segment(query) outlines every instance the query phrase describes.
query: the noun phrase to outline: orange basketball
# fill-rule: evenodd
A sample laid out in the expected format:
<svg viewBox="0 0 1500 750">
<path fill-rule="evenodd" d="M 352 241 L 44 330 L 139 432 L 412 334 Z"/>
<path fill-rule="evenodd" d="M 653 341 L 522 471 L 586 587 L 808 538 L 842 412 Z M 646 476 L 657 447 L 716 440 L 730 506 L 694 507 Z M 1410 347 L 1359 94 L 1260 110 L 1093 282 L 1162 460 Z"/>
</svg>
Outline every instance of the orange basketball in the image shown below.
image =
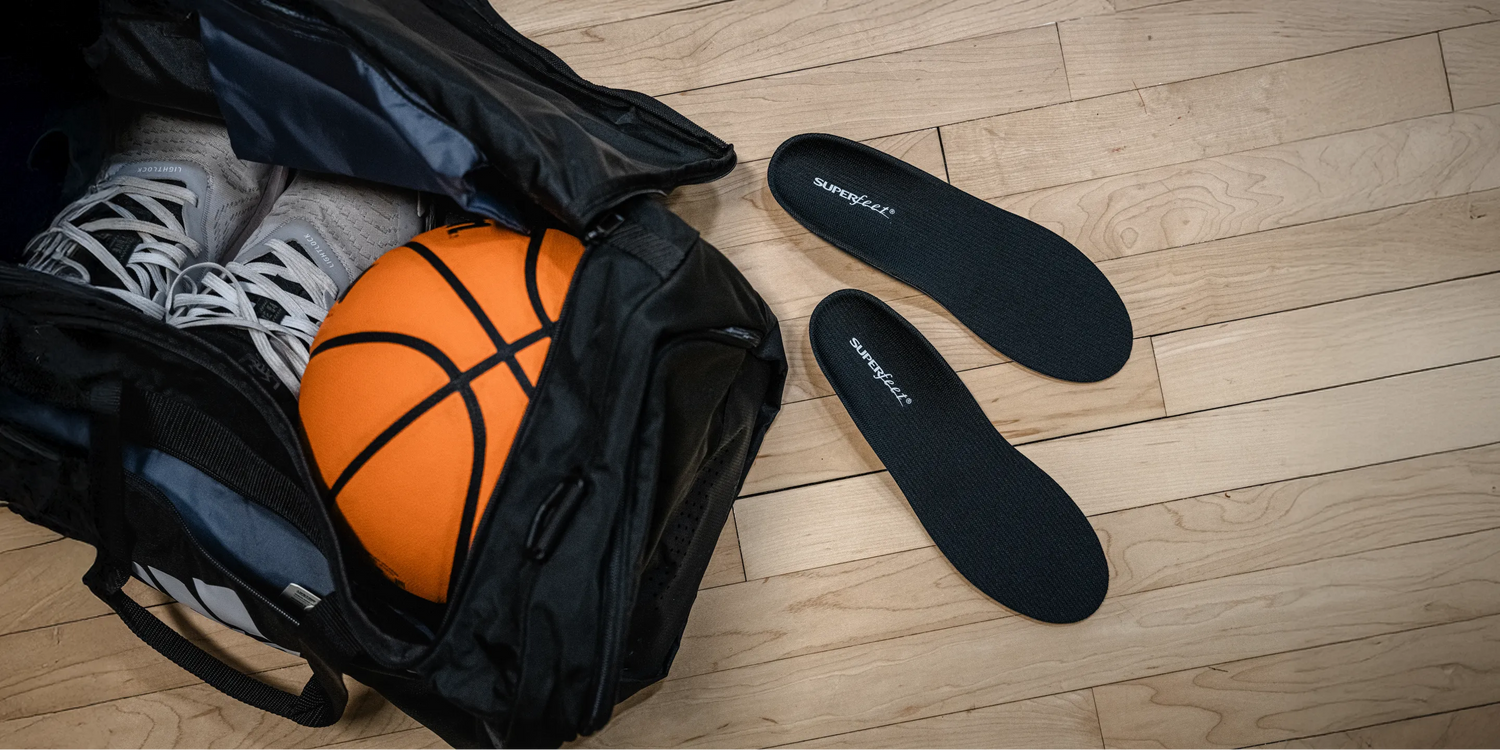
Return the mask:
<svg viewBox="0 0 1500 750">
<path fill-rule="evenodd" d="M 543 367 L 553 328 L 583 249 L 578 239 L 557 231 L 538 231 L 529 238 L 487 222 L 435 229 L 382 256 L 330 311 L 316 338 L 301 387 L 299 409 L 316 464 L 339 513 L 386 576 L 411 593 L 435 602 L 446 602 L 452 573 L 461 567 Z"/>
</svg>

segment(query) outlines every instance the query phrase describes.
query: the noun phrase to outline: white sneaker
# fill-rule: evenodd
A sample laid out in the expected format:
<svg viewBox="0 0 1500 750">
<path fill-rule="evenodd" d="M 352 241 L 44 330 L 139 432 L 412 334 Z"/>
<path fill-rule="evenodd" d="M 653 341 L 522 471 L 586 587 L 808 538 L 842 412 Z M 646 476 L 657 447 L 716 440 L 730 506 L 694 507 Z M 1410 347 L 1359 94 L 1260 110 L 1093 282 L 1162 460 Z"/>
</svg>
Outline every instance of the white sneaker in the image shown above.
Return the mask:
<svg viewBox="0 0 1500 750">
<path fill-rule="evenodd" d="M 236 339 L 251 345 L 272 374 L 294 396 L 299 392 L 300 380 L 309 359 L 311 344 L 332 304 L 383 253 L 406 242 L 421 231 L 416 192 L 331 176 L 299 173 L 234 259 L 220 266 L 206 266 L 201 278 L 196 269 L 181 278 L 168 303 L 167 322 L 183 329 L 220 329 L 212 337 L 222 348 L 245 348 L 226 343 L 225 331 L 243 331 Z"/>
<path fill-rule="evenodd" d="M 141 113 L 118 137 L 114 153 L 106 159 L 99 176 L 85 194 L 64 209 L 46 229 L 27 243 L 25 266 L 107 291 L 155 318 L 164 318 L 167 291 L 185 265 L 218 259 L 270 199 L 277 170 L 268 165 L 242 161 L 234 156 L 226 129 L 221 124 L 152 111 Z"/>
</svg>

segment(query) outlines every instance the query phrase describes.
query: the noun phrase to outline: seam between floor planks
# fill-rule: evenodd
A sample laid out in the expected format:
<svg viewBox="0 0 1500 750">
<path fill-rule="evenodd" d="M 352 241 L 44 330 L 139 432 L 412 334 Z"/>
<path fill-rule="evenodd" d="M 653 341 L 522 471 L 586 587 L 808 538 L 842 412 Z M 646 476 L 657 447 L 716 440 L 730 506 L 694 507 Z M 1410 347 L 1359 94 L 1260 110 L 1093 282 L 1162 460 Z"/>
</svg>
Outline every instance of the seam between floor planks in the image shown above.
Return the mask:
<svg viewBox="0 0 1500 750">
<path fill-rule="evenodd" d="M 816 746 L 820 742 L 833 738 L 879 729 L 926 721 L 971 712 L 978 711 L 1087 690 L 1092 697 L 1097 689 L 1203 670 L 1217 668 L 1218 663 L 1176 671 L 1157 674 L 1147 678 L 1135 678 L 1102 683 L 1077 690 L 1064 691 L 1042 696 L 972 708 L 910 720 L 886 723 L 856 730 L 771 746 L 776 747 Z M 1447 622 L 1419 626 L 1403 630 L 1263 654 L 1235 661 L 1244 662 L 1269 657 L 1285 656 L 1411 634 L 1420 632 L 1453 627 L 1488 619 L 1495 620 L 1499 615 L 1489 614 Z M 1370 727 L 1478 708 L 1497 703 L 1482 703 L 1474 705 L 1387 721 L 1332 730 L 1336 732 L 1354 731 Z M 1132 747 L 1137 745 L 1110 745 L 1103 726 L 1102 716 L 1096 698 L 1092 702 L 1102 741 L 1101 748 Z M 1303 737 L 1291 737 L 1248 746 L 1253 747 L 1297 740 Z M 1311 737 L 1332 733 L 1326 730 L 1303 736 Z M 1476 531 L 1453 535 L 1450 539 L 1465 536 Z M 1224 662 L 1221 664 L 1233 664 L 1237 662 Z"/>
<path fill-rule="evenodd" d="M 1450 101 L 1446 109 L 1423 115 L 1416 115 L 1378 122 L 1371 124 L 1263 145 L 1237 148 L 1207 156 L 1194 156 L 1175 161 L 1161 161 L 1123 172 L 1090 178 L 1045 184 L 1021 190 L 980 197 L 991 202 L 1031 192 L 1080 184 L 1112 176 L 1119 177 L 1156 168 L 1169 167 L 1215 157 L 1227 156 L 1253 150 L 1365 130 L 1392 124 L 1417 120 L 1435 115 L 1468 110 L 1454 110 Z M 1407 42 L 1431 36 L 1440 45 L 1440 32 L 1426 32 L 1407 36 L 1378 41 L 1304 57 L 1282 60 L 1191 78 L 1142 87 L 1130 91 L 1162 90 L 1188 83 L 1205 81 L 1295 62 L 1304 62 L 1364 49 L 1368 49 Z M 854 139 L 863 143 L 916 134 L 929 130 L 937 130 L 940 138 L 942 129 L 963 125 L 1008 118 L 1072 104 L 1084 104 L 1128 93 L 1127 91 L 1059 102 L 1048 103 L 979 117 L 931 123 L 890 133 L 872 134 Z M 763 163 L 772 158 L 768 155 L 737 161 L 737 167 Z M 730 242 L 713 244 L 721 250 L 734 248 L 753 243 Z M 701 186 L 687 186 L 687 188 L 709 188 L 717 183 L 708 183 Z M 943 153 L 945 171 L 947 168 L 947 154 L 945 149 Z M 1439 55 L 1439 65 L 1447 65 Z M 1181 2 L 1188 2 L 1193 0 L 1177 0 Z M 705 89 L 695 89 L 685 93 Z"/>
<path fill-rule="evenodd" d="M 1330 732 L 1318 732 L 1250 746 L 1255 747 L 1273 747 L 1319 737 L 1358 732 L 1466 712 L 1486 709 L 1500 706 L 1500 702 L 1487 702 L 1461 708 L 1432 712 L 1390 720 L 1357 725 Z M 923 722 L 970 712 L 979 712 L 1000 707 L 1011 706 L 1073 693 L 1089 692 L 1091 705 L 1095 705 L 1092 692 L 1097 688 L 1119 683 L 1107 683 L 1076 691 L 1065 691 L 1023 700 L 981 707 L 920 719 L 876 725 L 846 733 L 826 735 L 802 741 L 771 746 L 776 747 L 817 746 L 833 738 L 844 737 L 869 731 Z M 381 738 L 415 732 L 426 734 L 426 730 L 404 729 L 372 735 L 356 740 L 335 744 L 335 746 L 353 745 L 377 741 Z M 1444 625 L 1430 625 L 1370 638 L 1384 638 L 1444 627 Z M 1103 728 L 1096 708 L 1093 713 L 1099 736 L 1103 737 Z M 1322 648 L 1320 645 L 1303 649 L 1295 649 L 1282 654 L 1290 654 Z M 1491 615 L 1459 621 L 1448 625 L 1459 624 L 1485 618 Z M 1347 644 L 1371 639 L 1367 638 L 1343 642 Z M 1110 746 L 1102 743 L 1098 746 L 1102 748 Z M 1343 644 L 1328 644 L 1334 646 Z"/>
<path fill-rule="evenodd" d="M 1500 442 L 1287 479 L 1091 516 L 1091 522 L 1101 538 L 1111 570 L 1111 596 L 1119 597 L 1316 560 L 1335 555 L 1358 554 L 1470 531 L 1500 527 L 1500 507 L 1493 502 Z M 1009 611 L 973 592 L 923 534 L 913 545 L 846 557 L 834 563 L 747 581 L 736 591 L 705 595 L 689 625 L 669 680 L 1011 616 Z M 1315 542 L 1328 532 L 1329 524 L 1358 529 L 1357 537 Z M 915 586 L 912 596 L 889 596 Z"/>
<path fill-rule="evenodd" d="M 1182 411 L 1166 413 L 1148 418 L 1128 420 L 1104 426 L 1063 433 L 1035 440 L 1023 439 L 1010 441 L 1013 445 L 1039 446 L 1058 441 L 1089 435 L 1094 435 L 1128 427 L 1137 427 L 1180 417 L 1206 414 L 1225 409 L 1245 406 L 1353 386 L 1383 381 L 1404 376 L 1426 373 L 1493 360 L 1500 359 L 1500 355 L 1486 354 L 1481 356 L 1414 368 L 1386 374 L 1348 380 L 1330 384 L 1279 393 Z M 739 495 L 737 501 L 763 497 L 793 490 L 804 490 L 850 479 L 889 473 L 883 466 L 832 477 L 772 488 Z M 1159 376 L 1159 363 L 1154 354 L 1154 336 L 1148 338 L 1152 347 L 1151 359 L 1158 372 L 1156 383 L 1159 395 L 1165 396 Z M 1420 288 L 1487 276 L 1500 276 L 1500 272 L 1480 275 L 1415 287 Z M 1328 304 L 1336 304 L 1349 300 L 1340 300 L 1335 302 L 1309 306 L 1301 309 L 1313 309 Z M 808 400 L 819 401 L 835 398 L 833 395 Z M 741 560 L 743 564 L 743 541 L 741 536 L 737 543 L 741 545 Z M 1149 504 L 1158 504 L 1181 498 L 1170 498 Z M 1015 363 L 1002 363 L 985 367 L 996 367 Z M 1243 488 L 1237 487 L 1226 491 Z"/>
<path fill-rule="evenodd" d="M 1455 394 L 1421 392 L 1428 383 L 1449 383 L 1451 387 L 1480 387 L 1483 373 L 1494 370 L 1500 356 L 1306 392 L 1028 444 L 1021 451 L 1058 479 L 1088 515 L 1255 486 L 1288 478 L 1485 444 L 1495 440 L 1493 425 L 1481 425 L 1484 414 L 1456 412 Z M 1424 394 L 1428 408 L 1447 408 L 1451 418 L 1469 420 L 1462 425 L 1417 424 L 1429 445 L 1409 449 L 1365 437 L 1354 454 L 1348 445 L 1338 454 L 1293 465 L 1284 463 L 1297 446 L 1280 446 L 1272 457 L 1226 476 L 1209 471 L 1234 465 L 1227 440 L 1247 438 L 1237 432 L 1208 446 L 1199 446 L 1195 430 L 1227 424 L 1243 430 L 1273 416 L 1283 422 L 1293 411 L 1314 403 L 1324 417 L 1334 419 L 1365 413 L 1360 407 L 1372 398 L 1413 397 L 1413 388 Z M 830 511 L 828 496 L 804 488 L 760 495 L 736 509 L 748 577 L 759 578 L 767 569 L 780 573 L 815 567 L 819 559 L 845 560 L 847 540 L 836 543 L 827 535 L 851 529 L 817 514 Z M 832 481 L 857 489 L 857 501 L 841 504 L 843 515 L 856 511 L 877 514 L 865 524 L 875 528 L 863 536 L 895 533 L 903 540 L 913 522 L 888 474 L 877 472 Z M 1198 466 L 1186 477 L 1171 473 L 1163 458 L 1140 466 L 1124 463 L 1130 456 L 1099 455 L 1097 444 L 1109 448 L 1126 439 L 1159 440 L 1173 452 L 1195 448 Z M 1284 426 L 1295 431 L 1298 440 L 1334 439 L 1327 428 L 1301 423 Z M 1264 424 L 1250 433 L 1263 449 L 1271 438 Z M 1111 488 L 1138 480 L 1149 484 L 1122 492 Z M 1123 479 L 1117 473 L 1126 469 L 1143 476 Z M 817 519 L 821 532 L 807 525 Z M 902 524 L 890 526 L 898 516 Z M 1454 437 L 1459 426 L 1467 429 Z"/>
<path fill-rule="evenodd" d="M 1276 719 L 1304 723 L 1304 730 L 1317 734 L 1350 730 L 1388 715 L 1414 719 L 1433 703 L 1445 704 L 1446 710 L 1464 710 L 1500 698 L 1500 674 L 1492 645 L 1500 641 L 1500 615 L 1490 614 L 1314 647 L 1261 655 L 1097 686 L 1105 694 L 1101 719 L 1107 718 L 1105 740 L 1121 747 L 1145 743 L 1171 746 L 1232 747 L 1289 740 L 1297 733 Z M 1128 699 L 1132 688 L 1154 694 L 1144 705 Z M 1331 706 L 1335 716 L 1315 719 L 1308 716 Z M 1213 721 L 1197 721 L 1204 712 L 1217 714 Z M 1428 680 L 1411 672 L 1439 671 Z M 1133 726 L 1146 716 L 1152 727 Z M 1457 654 L 1474 653 L 1469 662 Z"/>
<path fill-rule="evenodd" d="M 736 0 L 718 5 L 731 11 L 715 19 L 691 9 L 658 16 L 647 33 L 634 28 L 646 26 L 632 19 L 537 36 L 536 41 L 554 51 L 583 76 L 613 87 L 637 90 L 659 98 L 821 69 L 843 63 L 860 62 L 994 35 L 1039 28 L 1069 20 L 1114 13 L 1106 0 L 1052 0 L 1046 3 L 1013 2 L 1008 9 L 1023 17 L 1011 19 L 1006 13 L 982 12 L 976 15 L 983 23 L 974 23 L 957 30 L 945 31 L 943 19 L 974 10 L 939 8 L 938 22 L 917 30 L 918 41 L 880 42 L 880 37 L 890 35 L 892 22 L 856 27 L 857 35 L 849 33 L 849 18 L 830 25 L 829 21 L 852 15 L 869 16 L 869 3 L 820 3 L 834 8 L 799 16 L 771 30 L 742 28 L 754 22 L 742 11 L 767 2 L 760 0 Z M 633 64 L 639 56 L 621 57 L 627 51 L 685 51 L 691 56 L 716 45 L 727 28 L 737 48 L 753 50 L 750 58 L 737 57 L 738 70 L 711 73 L 702 80 L 687 83 L 681 74 L 617 74 L 618 69 Z M 697 65 L 680 57 L 658 61 L 653 70 L 669 67 L 680 69 L 721 69 L 726 52 L 721 49 Z M 781 53 L 802 60 L 786 65 L 771 63 L 757 48 L 790 41 L 796 46 Z M 672 15 L 695 15 L 684 22 L 696 25 L 684 35 L 664 34 L 664 27 L 671 32 Z M 835 56 L 816 51 L 818 47 L 827 47 L 862 36 L 864 46 L 849 45 L 845 53 Z M 605 40 L 612 42 L 612 49 L 589 50 L 579 48 Z M 900 2 L 886 2 L 883 9 L 907 10 Z M 790 24 L 799 27 L 795 37 L 782 33 Z M 800 0 L 780 0 L 783 6 L 798 5 Z M 646 45 L 646 36 L 654 37 L 655 45 Z M 600 56 L 618 58 L 612 61 L 600 60 Z M 1061 5 L 1054 14 L 1048 7 Z M 745 35 L 760 31 L 754 39 Z"/>
<path fill-rule="evenodd" d="M 1492 711 L 1500 706 L 1500 701 L 1446 711 L 1438 711 L 1390 721 L 1382 721 L 1364 726 L 1323 733 L 1244 747 L 1238 750 L 1277 750 L 1282 747 L 1291 750 L 1313 750 L 1313 746 L 1307 743 L 1323 739 L 1351 735 L 1381 735 L 1385 729 L 1402 729 L 1420 723 L 1429 723 L 1437 717 L 1462 718 L 1464 714 L 1475 714 L 1479 712 L 1493 712 L 1500 719 L 1500 711 Z M 1366 739 L 1349 738 L 1348 742 L 1341 742 L 1336 750 L 1388 750 L 1388 744 L 1374 744 Z M 1494 721 L 1483 731 L 1485 740 L 1500 734 L 1500 721 Z M 1445 750 L 1488 750 L 1480 745 L 1445 745 Z M 1443 733 L 1433 739 L 1448 740 L 1448 727 L 1443 727 Z M 1389 750 L 1399 747 L 1416 749 L 1414 744 L 1390 745 Z M 1335 750 L 1334 745 L 1320 745 L 1320 750 Z M 1401 736 L 1397 736 L 1397 741 L 1401 741 Z"/>
<path fill-rule="evenodd" d="M 1107 674 L 1136 678 L 1362 638 L 1496 613 L 1500 603 L 1500 581 L 1493 576 L 1495 529 L 1374 552 L 1367 552 L 1116 598 L 1092 618 L 1066 630 L 1043 628 L 1013 617 L 817 653 L 784 662 L 748 666 L 664 684 L 651 698 L 624 709 L 592 744 L 662 745 L 684 743 L 774 744 L 851 731 L 892 711 L 914 719 L 1114 680 L 1097 672 L 1096 662 L 1113 664 Z M 1158 659 L 1143 649 L 1152 639 L 1191 637 L 1191 643 Z M 1101 636 L 1100 651 L 1081 654 L 1067 646 L 1074 636 Z M 949 671 L 901 670 L 909 662 L 930 665 L 947 658 Z M 1021 631 L 1040 640 L 1024 646 L 1013 642 Z M 1183 607 L 1209 608 L 1184 621 Z M 1057 664 L 1067 663 L 1070 677 L 1058 678 Z M 1004 680 L 990 669 L 1006 667 Z M 1286 632 L 1286 623 L 1298 623 L 1298 630 Z"/>
</svg>

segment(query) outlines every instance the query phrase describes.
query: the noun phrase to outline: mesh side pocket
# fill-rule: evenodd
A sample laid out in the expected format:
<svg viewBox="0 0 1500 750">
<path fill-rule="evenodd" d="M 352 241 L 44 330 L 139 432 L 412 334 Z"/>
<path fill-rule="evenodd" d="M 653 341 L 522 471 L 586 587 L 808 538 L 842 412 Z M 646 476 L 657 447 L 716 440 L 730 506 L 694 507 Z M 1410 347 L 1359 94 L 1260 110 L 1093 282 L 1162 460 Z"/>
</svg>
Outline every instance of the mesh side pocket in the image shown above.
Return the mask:
<svg viewBox="0 0 1500 750">
<path fill-rule="evenodd" d="M 701 466 L 691 488 L 671 516 L 640 582 L 627 653 L 617 701 L 666 676 L 703 576 L 741 484 L 750 434 L 749 427 L 741 424 Z"/>
</svg>

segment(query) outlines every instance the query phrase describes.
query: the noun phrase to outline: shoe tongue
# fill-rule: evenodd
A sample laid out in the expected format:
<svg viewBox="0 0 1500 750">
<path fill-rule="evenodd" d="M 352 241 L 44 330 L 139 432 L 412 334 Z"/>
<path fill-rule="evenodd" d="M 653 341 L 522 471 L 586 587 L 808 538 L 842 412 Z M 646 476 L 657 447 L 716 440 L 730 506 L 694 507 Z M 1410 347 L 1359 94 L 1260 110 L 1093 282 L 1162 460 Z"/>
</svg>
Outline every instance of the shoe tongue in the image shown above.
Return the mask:
<svg viewBox="0 0 1500 750">
<path fill-rule="evenodd" d="M 165 160 L 149 160 L 124 163 L 112 166 L 106 174 L 106 179 L 123 176 L 139 178 L 186 188 L 200 198 L 197 206 L 184 206 L 168 200 L 157 201 L 182 223 L 186 234 L 204 246 L 208 245 L 206 212 L 203 205 L 208 187 L 208 177 L 204 169 L 193 163 Z M 156 218 L 133 200 L 127 198 L 116 202 L 141 220 L 156 223 Z M 105 242 L 106 246 L 114 248 L 109 242 Z M 97 218 L 105 214 L 86 218 Z M 109 216 L 116 215 L 110 211 Z"/>
<path fill-rule="evenodd" d="M 311 261 L 333 281 L 340 294 L 346 289 L 350 282 L 348 273 L 336 257 L 333 250 L 320 232 L 307 222 L 299 219 L 293 219 L 283 223 L 269 234 L 257 237 L 254 245 L 239 256 L 239 262 L 248 262 L 259 259 L 272 251 L 266 242 L 273 239 L 285 242 Z"/>
<path fill-rule="evenodd" d="M 191 189 L 200 195 L 207 179 L 196 165 L 161 161 L 127 163 L 114 166 L 104 176 L 105 181 L 120 174 Z M 135 231 L 97 230 L 90 234 L 122 265 L 126 265 L 142 241 L 141 234 Z M 181 223 L 188 234 L 203 243 L 203 222 L 196 214 L 185 216 L 185 211 L 196 209 L 171 201 L 157 202 Z M 133 197 L 118 197 L 111 202 L 137 219 L 152 225 L 161 225 L 160 220 Z M 85 255 L 79 260 L 85 267 L 91 279 L 97 279 L 106 286 L 119 287 L 118 283 L 102 263 L 91 255 Z M 75 223 L 85 223 L 97 220 L 120 218 L 117 211 L 101 203 L 79 217 Z"/>
</svg>

